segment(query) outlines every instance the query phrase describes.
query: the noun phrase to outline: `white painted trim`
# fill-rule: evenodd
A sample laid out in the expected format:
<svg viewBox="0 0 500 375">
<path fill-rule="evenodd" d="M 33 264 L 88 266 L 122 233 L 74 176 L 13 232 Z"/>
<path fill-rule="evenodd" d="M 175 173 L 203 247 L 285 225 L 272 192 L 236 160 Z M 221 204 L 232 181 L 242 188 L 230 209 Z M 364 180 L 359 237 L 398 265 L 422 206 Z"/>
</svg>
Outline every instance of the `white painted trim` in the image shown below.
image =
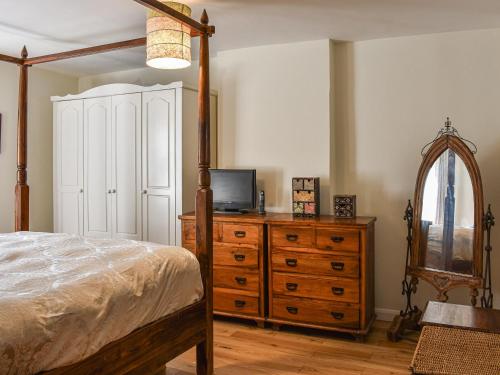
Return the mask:
<svg viewBox="0 0 500 375">
<path fill-rule="evenodd" d="M 400 311 L 398 310 L 383 308 L 375 308 L 375 312 L 377 316 L 377 320 L 388 321 L 392 321 L 394 317 L 394 316 L 399 315 Z"/>
<path fill-rule="evenodd" d="M 183 82 L 174 82 L 167 85 L 162 85 L 158 84 L 147 87 L 131 84 L 109 84 L 95 87 L 76 95 L 69 94 L 65 96 L 52 96 L 50 100 L 54 102 L 81 99 L 86 99 L 107 96 L 111 96 L 119 94 L 130 94 L 164 90 L 180 88 L 184 87 Z"/>
</svg>

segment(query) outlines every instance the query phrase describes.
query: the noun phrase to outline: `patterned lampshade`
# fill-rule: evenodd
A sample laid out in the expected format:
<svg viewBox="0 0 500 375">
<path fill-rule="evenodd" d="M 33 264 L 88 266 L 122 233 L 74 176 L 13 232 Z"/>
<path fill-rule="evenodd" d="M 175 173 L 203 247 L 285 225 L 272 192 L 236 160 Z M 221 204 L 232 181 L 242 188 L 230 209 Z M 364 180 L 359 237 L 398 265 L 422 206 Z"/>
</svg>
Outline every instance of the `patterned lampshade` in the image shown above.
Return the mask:
<svg viewBox="0 0 500 375">
<path fill-rule="evenodd" d="M 179 22 L 172 19 L 156 11 L 149 10 L 147 24 L 147 65 L 154 68 L 161 69 L 178 69 L 185 68 L 191 65 L 191 41 L 190 30 Z M 186 5 L 180 3 L 162 0 L 161 2 L 187 16 L 191 16 L 191 9 Z"/>
</svg>

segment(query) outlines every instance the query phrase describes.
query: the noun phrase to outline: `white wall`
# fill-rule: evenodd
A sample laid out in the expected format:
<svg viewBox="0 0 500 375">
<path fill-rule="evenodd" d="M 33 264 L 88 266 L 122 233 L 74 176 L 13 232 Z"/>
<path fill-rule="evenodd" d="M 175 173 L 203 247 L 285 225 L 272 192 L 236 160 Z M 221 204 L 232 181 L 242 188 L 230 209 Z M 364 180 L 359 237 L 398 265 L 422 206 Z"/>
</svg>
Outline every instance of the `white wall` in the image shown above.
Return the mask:
<svg viewBox="0 0 500 375">
<path fill-rule="evenodd" d="M 78 87 L 78 79 L 36 68 L 30 68 L 28 88 L 28 183 L 30 187 L 30 219 L 31 229 L 35 231 L 52 231 L 53 227 L 52 198 L 52 104 L 49 96 L 76 92 Z M 2 113 L 2 130 L 0 160 L 0 232 L 10 232 L 14 230 L 14 189 L 16 182 L 16 152 L 18 101 L 18 68 L 14 65 L 0 62 L 0 113 Z"/>
<path fill-rule="evenodd" d="M 500 30 L 487 30 L 429 35 L 350 43 L 336 43 L 335 71 L 336 81 L 336 140 L 337 191 L 358 194 L 359 214 L 372 214 L 378 216 L 376 227 L 376 306 L 397 309 L 403 306 L 403 299 L 400 293 L 400 284 L 403 274 L 405 250 L 405 224 L 402 219 L 407 200 L 413 197 L 416 176 L 421 160 L 420 152 L 422 145 L 433 139 L 448 115 L 462 135 L 478 144 L 477 160 L 482 173 L 486 203 L 492 202 L 494 212 L 500 213 L 500 177 L 498 163 L 500 158 Z M 500 254 L 493 250 L 493 280 L 497 297 L 496 303 L 500 302 Z M 422 306 L 423 301 L 435 296 L 435 292 L 421 282 L 418 295 Z M 467 291 L 451 293 L 453 301 L 468 302 Z M 500 246 L 500 228 L 493 228 L 493 246 L 498 250 Z"/>
<path fill-rule="evenodd" d="M 291 178 L 297 176 L 316 176 L 321 178 L 322 198 L 322 212 L 329 212 L 331 196 L 330 182 L 331 178 L 330 143 L 331 134 L 330 91 L 331 86 L 330 65 L 331 44 L 329 40 L 248 48 L 221 52 L 211 60 L 211 87 L 219 92 L 218 131 L 218 167 L 223 168 L 256 168 L 259 188 L 266 191 L 267 210 L 291 212 Z M 103 84 L 121 82 L 147 85 L 182 80 L 192 86 L 197 86 L 197 62 L 193 62 L 190 69 L 178 71 L 162 71 L 146 68 L 87 77 L 80 79 L 80 91 Z"/>
</svg>

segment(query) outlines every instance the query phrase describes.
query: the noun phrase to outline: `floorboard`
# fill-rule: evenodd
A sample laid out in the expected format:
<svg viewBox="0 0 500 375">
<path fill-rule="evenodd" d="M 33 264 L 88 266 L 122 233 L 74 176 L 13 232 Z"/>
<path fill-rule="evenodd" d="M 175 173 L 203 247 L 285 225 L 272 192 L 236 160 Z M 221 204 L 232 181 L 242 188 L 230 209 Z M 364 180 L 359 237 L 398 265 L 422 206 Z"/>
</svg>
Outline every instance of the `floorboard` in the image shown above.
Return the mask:
<svg viewBox="0 0 500 375">
<path fill-rule="evenodd" d="M 291 328 L 285 328 L 280 331 L 274 331 L 270 329 L 259 329 L 252 323 L 219 320 L 215 321 L 215 375 L 289 375 L 293 374 L 314 375 L 355 375 L 410 374 L 408 369 L 418 338 L 416 333 L 397 343 L 389 342 L 386 338 L 386 333 L 389 323 L 377 321 L 365 343 L 357 343 L 350 337 L 310 330 Z M 191 350 L 167 364 L 166 375 L 195 375 L 195 351 Z"/>
</svg>

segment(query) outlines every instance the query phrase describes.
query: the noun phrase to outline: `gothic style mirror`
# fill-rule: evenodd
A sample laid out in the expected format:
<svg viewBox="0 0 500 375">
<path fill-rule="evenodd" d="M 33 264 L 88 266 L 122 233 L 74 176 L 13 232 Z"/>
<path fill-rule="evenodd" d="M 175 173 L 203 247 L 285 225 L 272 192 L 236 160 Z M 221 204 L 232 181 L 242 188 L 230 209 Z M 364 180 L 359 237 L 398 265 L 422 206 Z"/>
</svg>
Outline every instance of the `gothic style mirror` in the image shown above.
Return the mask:
<svg viewBox="0 0 500 375">
<path fill-rule="evenodd" d="M 437 291 L 437 300 L 447 303 L 448 297 L 447 292 L 453 288 L 464 287 L 469 288 L 472 305 L 476 307 L 480 289 L 482 289 L 481 306 L 492 308 L 490 261 L 490 231 L 494 221 L 490 208 L 484 214 L 482 184 L 479 168 L 474 156 L 478 149 L 473 143 L 461 137 L 457 130 L 451 126 L 451 122 L 447 119 L 445 127 L 439 131 L 437 137 L 422 149 L 423 160 L 418 172 L 413 207 L 409 201 L 405 216 L 408 228 L 407 261 L 403 286 L 403 293 L 406 297 L 406 309 L 395 317 L 387 335 L 392 340 L 398 340 L 405 329 L 416 329 L 422 312 L 411 303 L 412 294 L 416 293 L 419 279 L 424 280 L 432 285 Z M 486 260 L 483 273 L 483 251 L 486 251 Z M 486 247 L 482 246 L 486 230 Z"/>
</svg>

